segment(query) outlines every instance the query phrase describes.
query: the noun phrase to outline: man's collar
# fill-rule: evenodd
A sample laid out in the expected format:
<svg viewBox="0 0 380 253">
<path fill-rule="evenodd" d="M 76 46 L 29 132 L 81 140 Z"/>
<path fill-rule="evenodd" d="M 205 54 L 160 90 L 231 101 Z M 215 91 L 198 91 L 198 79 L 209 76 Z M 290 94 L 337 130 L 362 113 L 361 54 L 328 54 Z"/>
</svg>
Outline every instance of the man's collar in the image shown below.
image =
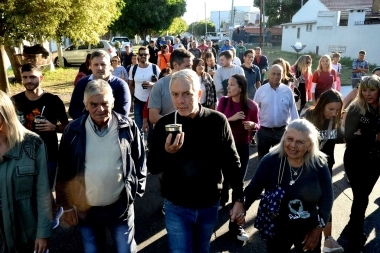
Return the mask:
<svg viewBox="0 0 380 253">
<path fill-rule="evenodd" d="M 106 125 L 107 126 L 105 126 L 101 129 L 99 129 L 99 128 L 92 119 L 91 116 L 90 114 L 88 118 L 88 119 L 95 132 L 100 132 L 104 130 L 109 129 L 112 121 L 113 119 L 113 117 L 112 112 L 111 114 Z"/>
<path fill-rule="evenodd" d="M 89 77 L 88 81 L 90 81 L 94 80 L 94 77 L 92 73 Z M 110 72 L 110 74 L 107 81 L 111 80 L 113 77 L 113 76 Z"/>
</svg>

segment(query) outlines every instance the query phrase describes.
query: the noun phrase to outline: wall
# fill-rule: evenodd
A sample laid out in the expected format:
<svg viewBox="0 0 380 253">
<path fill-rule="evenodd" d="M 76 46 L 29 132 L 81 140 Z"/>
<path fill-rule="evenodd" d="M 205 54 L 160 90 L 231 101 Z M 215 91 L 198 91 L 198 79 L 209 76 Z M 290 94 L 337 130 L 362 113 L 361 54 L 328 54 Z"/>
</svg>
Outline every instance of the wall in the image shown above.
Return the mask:
<svg viewBox="0 0 380 253">
<path fill-rule="evenodd" d="M 380 33 L 375 31 L 380 31 L 380 24 L 372 25 L 342 26 L 331 27 L 331 30 L 326 27 L 320 27 L 324 29 L 317 29 L 317 25 L 313 23 L 312 32 L 306 32 L 306 25 L 296 25 L 296 28 L 292 28 L 284 29 L 281 50 L 291 52 L 295 51 L 290 47 L 298 40 L 296 39 L 297 33 L 297 27 L 301 28 L 300 40 L 307 47 L 300 53 L 316 52 L 316 47 L 319 46 L 319 55 L 328 54 L 329 45 L 335 45 L 346 46 L 346 52 L 341 54 L 344 57 L 357 58 L 358 53 L 361 49 L 367 51 L 366 58 L 371 64 L 374 64 L 380 66 L 380 53 L 379 49 Z"/>
<path fill-rule="evenodd" d="M 317 17 L 318 11 L 328 11 L 327 7 L 318 0 L 309 0 L 309 1 L 305 3 L 301 9 L 293 16 L 292 21 L 293 22 L 300 22 L 313 20 L 317 20 Z"/>
</svg>

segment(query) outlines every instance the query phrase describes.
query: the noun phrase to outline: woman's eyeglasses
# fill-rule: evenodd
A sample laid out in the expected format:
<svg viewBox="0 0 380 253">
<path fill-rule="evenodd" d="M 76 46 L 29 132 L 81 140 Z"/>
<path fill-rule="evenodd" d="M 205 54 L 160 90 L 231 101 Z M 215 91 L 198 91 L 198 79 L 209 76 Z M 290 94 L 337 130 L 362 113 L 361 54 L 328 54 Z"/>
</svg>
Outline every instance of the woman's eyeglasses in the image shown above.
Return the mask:
<svg viewBox="0 0 380 253">
<path fill-rule="evenodd" d="M 111 62 L 118 62 L 118 60 L 111 60 Z"/>
<path fill-rule="evenodd" d="M 308 61 L 307 64 L 311 64 L 311 61 Z"/>
</svg>

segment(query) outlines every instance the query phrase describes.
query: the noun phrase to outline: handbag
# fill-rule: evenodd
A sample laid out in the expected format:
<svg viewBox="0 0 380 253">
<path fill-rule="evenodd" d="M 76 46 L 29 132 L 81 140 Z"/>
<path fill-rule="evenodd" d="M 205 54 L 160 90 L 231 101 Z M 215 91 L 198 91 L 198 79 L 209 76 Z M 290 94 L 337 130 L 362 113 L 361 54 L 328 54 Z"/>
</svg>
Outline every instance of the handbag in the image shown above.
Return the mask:
<svg viewBox="0 0 380 253">
<path fill-rule="evenodd" d="M 276 189 L 272 190 L 266 190 L 260 201 L 258 209 L 257 216 L 255 220 L 254 227 L 258 229 L 260 234 L 261 238 L 265 240 L 273 238 L 275 233 L 275 226 L 279 216 L 281 203 L 282 199 L 284 198 L 285 192 L 280 186 L 282 179 L 284 171 L 285 159 L 282 158 L 280 164 L 279 172 L 278 177 L 278 181 L 276 187 Z"/>
</svg>

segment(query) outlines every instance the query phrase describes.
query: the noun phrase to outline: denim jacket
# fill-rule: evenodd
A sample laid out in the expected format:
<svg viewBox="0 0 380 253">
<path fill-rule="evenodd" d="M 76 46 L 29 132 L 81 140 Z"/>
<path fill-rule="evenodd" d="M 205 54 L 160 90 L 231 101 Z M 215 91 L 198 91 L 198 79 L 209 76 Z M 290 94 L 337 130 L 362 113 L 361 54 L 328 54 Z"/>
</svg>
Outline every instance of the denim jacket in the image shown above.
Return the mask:
<svg viewBox="0 0 380 253">
<path fill-rule="evenodd" d="M 58 171 L 56 187 L 57 203 L 65 209 L 69 209 L 76 205 L 77 210 L 85 214 L 90 207 L 87 202 L 84 176 L 86 144 L 86 132 L 85 125 L 88 115 L 84 115 L 69 124 L 66 128 L 62 136 L 59 151 Z M 142 197 L 144 193 L 147 173 L 145 151 L 142 137 L 135 123 L 129 118 L 113 111 L 113 115 L 118 119 L 119 142 L 122 156 L 123 177 L 125 189 L 129 204 L 133 203 L 136 196 Z"/>
<path fill-rule="evenodd" d="M 1 182 L 0 186 L 4 234 L 2 236 L 5 240 L 8 248 L 8 252 L 15 252 L 17 248 L 33 247 L 35 242 L 36 238 L 50 238 L 52 233 L 51 222 L 52 217 L 50 188 L 49 184 L 47 166 L 47 157 L 44 143 L 37 134 L 31 132 L 27 130 L 22 142 L 18 143 L 3 155 L 3 161 L 0 165 L 0 176 Z"/>
</svg>

